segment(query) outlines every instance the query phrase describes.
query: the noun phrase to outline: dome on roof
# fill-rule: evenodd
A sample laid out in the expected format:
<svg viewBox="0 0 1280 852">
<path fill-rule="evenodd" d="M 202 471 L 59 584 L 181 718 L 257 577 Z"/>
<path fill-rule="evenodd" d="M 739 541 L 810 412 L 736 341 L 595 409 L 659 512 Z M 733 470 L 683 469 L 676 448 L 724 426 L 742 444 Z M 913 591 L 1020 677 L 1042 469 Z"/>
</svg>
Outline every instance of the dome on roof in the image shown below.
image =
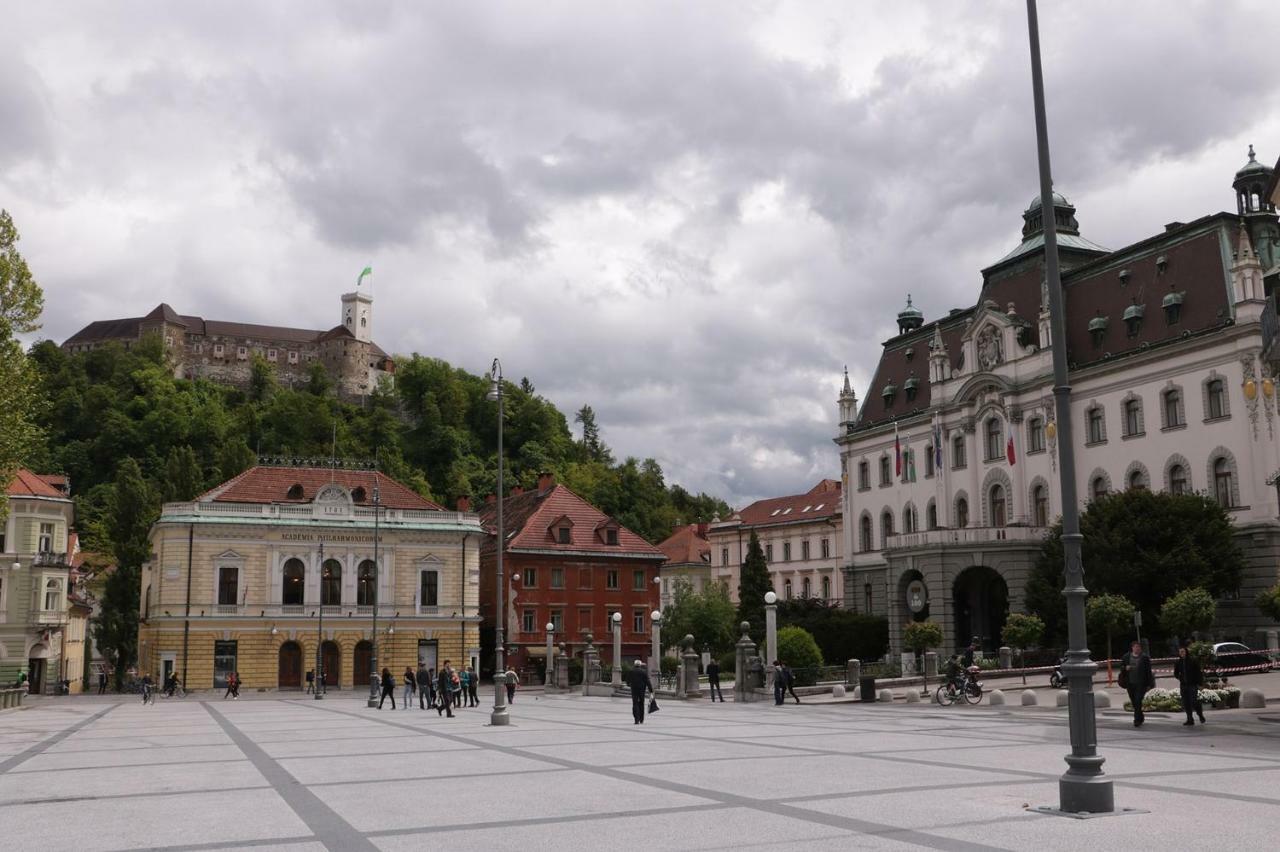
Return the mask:
<svg viewBox="0 0 1280 852">
<path fill-rule="evenodd" d="M 906 307 L 897 314 L 897 321 L 899 329 L 899 333 L 902 334 L 918 329 L 923 325 L 923 313 L 912 304 L 912 296 L 908 294 Z"/>
<path fill-rule="evenodd" d="M 924 317 L 921 311 L 913 305 L 911 295 L 908 294 L 906 307 L 898 313 L 898 318 L 909 317 Z"/>
<path fill-rule="evenodd" d="M 1237 178 L 1253 175 L 1271 175 L 1272 169 L 1257 160 L 1252 143 L 1248 150 L 1249 160 L 1236 174 Z"/>
<path fill-rule="evenodd" d="M 1060 193 L 1055 190 L 1052 194 L 1055 207 L 1060 206 L 1071 207 L 1070 202 Z M 1034 210 L 1040 209 L 1042 205 L 1041 195 L 1037 193 L 1033 198 L 1027 208 L 1028 212 Z"/>
</svg>

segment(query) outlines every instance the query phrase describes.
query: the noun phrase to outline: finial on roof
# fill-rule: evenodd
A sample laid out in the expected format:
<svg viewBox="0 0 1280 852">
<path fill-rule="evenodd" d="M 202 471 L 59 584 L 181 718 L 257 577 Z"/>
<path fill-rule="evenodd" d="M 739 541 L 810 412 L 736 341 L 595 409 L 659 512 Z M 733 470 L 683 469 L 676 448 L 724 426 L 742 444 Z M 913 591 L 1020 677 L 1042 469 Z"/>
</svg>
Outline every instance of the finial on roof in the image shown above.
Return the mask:
<svg viewBox="0 0 1280 852">
<path fill-rule="evenodd" d="M 1256 157 L 1253 144 L 1249 144 L 1248 151 L 1249 158 L 1250 162 L 1256 162 Z"/>
<path fill-rule="evenodd" d="M 845 365 L 844 370 L 842 393 L 844 394 L 848 394 L 852 393 L 847 365 Z"/>
</svg>

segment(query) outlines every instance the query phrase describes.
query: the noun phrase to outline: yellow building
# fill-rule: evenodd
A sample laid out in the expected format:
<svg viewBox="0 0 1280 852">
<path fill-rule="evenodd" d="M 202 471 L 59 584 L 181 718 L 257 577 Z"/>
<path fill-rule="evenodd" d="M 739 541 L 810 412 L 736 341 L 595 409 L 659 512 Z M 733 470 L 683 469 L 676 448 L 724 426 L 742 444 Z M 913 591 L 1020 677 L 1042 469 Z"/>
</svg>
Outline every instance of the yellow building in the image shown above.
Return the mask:
<svg viewBox="0 0 1280 852">
<path fill-rule="evenodd" d="M 446 511 L 395 481 L 373 471 L 258 465 L 190 502 L 166 504 L 151 533 L 152 557 L 141 572 L 139 668 L 159 680 L 176 668 L 190 689 L 224 688 L 228 673 L 238 672 L 245 690 L 302 689 L 309 671 L 324 670 L 329 688 L 367 687 L 374 649 L 375 614 L 377 668 L 389 667 L 399 680 L 406 666 L 433 668 L 447 659 L 456 664 L 479 664 L 478 570 L 481 527 L 476 514 Z"/>
</svg>

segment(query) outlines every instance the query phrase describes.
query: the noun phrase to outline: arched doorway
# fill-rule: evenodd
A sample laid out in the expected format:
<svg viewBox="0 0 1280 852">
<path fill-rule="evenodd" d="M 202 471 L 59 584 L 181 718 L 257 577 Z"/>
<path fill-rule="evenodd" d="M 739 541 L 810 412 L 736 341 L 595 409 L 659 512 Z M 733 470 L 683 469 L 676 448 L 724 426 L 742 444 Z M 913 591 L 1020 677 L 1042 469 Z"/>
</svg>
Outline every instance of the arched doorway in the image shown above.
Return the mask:
<svg viewBox="0 0 1280 852">
<path fill-rule="evenodd" d="M 967 647 L 972 638 L 977 637 L 981 650 L 994 652 L 1000 646 L 1002 630 L 1008 613 L 1008 587 L 1003 577 L 992 568 L 985 566 L 971 566 L 960 573 L 954 582 L 955 644 L 956 649 Z"/>
<path fill-rule="evenodd" d="M 326 679 L 326 689 L 338 689 L 340 682 L 340 651 L 338 646 L 334 641 L 327 640 L 321 644 L 321 653 L 324 672 Z"/>
<path fill-rule="evenodd" d="M 287 641 L 280 646 L 278 660 L 278 688 L 283 689 L 300 689 L 302 684 L 302 650 L 298 643 L 291 641 Z"/>
<path fill-rule="evenodd" d="M 355 645 L 353 656 L 353 684 L 357 686 L 368 686 L 370 679 L 370 669 L 372 658 L 372 643 L 367 640 L 362 640 Z"/>
</svg>

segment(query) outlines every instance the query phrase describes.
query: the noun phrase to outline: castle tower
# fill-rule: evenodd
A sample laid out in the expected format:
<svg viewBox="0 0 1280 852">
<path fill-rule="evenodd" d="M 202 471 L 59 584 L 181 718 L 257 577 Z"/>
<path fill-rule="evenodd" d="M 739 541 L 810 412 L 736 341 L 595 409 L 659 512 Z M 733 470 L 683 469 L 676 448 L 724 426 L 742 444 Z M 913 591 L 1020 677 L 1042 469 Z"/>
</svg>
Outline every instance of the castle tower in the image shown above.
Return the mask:
<svg viewBox="0 0 1280 852">
<path fill-rule="evenodd" d="M 372 328 L 372 296 L 365 292 L 357 291 L 341 295 L 342 311 L 342 325 L 349 330 L 356 339 L 367 343 L 371 342 Z"/>
</svg>

